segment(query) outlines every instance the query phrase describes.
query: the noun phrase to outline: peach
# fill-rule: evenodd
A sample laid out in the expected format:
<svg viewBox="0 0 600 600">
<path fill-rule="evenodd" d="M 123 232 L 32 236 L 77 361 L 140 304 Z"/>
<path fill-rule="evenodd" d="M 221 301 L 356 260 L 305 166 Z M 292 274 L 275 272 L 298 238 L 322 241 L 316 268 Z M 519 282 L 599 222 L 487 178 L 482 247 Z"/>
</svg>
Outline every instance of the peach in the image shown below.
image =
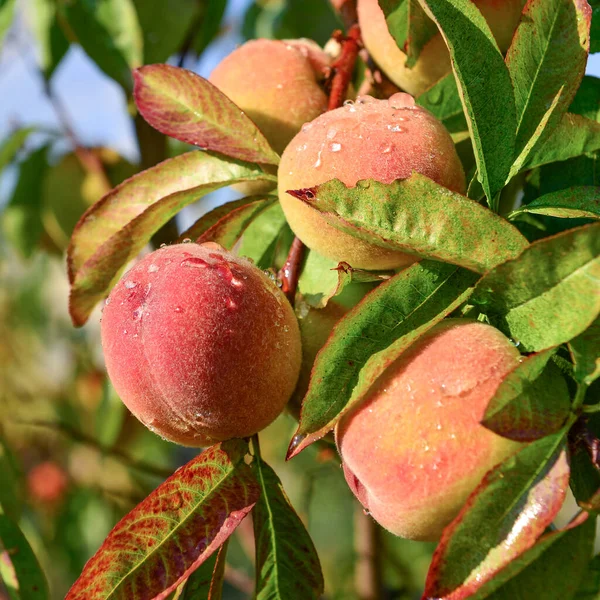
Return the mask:
<svg viewBox="0 0 600 600">
<path fill-rule="evenodd" d="M 62 500 L 66 492 L 68 485 L 68 479 L 66 474 L 62 468 L 52 461 L 46 461 L 37 465 L 30 470 L 27 476 L 27 486 L 30 498 L 40 504 L 51 505 L 56 505 Z"/>
<path fill-rule="evenodd" d="M 388 29 L 384 14 L 379 5 L 378 0 L 358 0 L 357 7 L 363 42 L 370 55 L 392 81 L 402 89 L 414 95 L 419 95 L 451 70 L 450 57 L 446 46 L 441 34 L 435 34 L 422 50 L 414 66 L 410 69 L 406 65 L 407 56 L 398 46 Z M 519 22 L 524 0 L 475 0 L 475 3 L 487 21 L 502 52 L 506 52 Z"/>
<path fill-rule="evenodd" d="M 204 446 L 236 437 L 250 436 L 267 426 L 280 414 L 294 389 L 300 368 L 301 352 L 299 329 L 292 308 L 282 292 L 268 276 L 245 259 L 235 256 L 212 243 L 199 245 L 188 243 L 164 247 L 146 256 L 128 272 L 114 288 L 105 305 L 101 326 L 102 342 L 108 374 L 117 392 L 132 413 L 149 428 L 169 440 L 187 446 Z"/>
<path fill-rule="evenodd" d="M 278 190 L 281 204 L 289 224 L 295 233 L 308 247 L 333 260 L 344 261 L 357 268 L 378 270 L 404 267 L 418 259 L 414 256 L 372 244 L 340 231 L 326 222 L 319 212 L 286 192 L 311 187 L 336 178 L 348 186 L 355 186 L 358 180 L 373 179 L 385 183 L 409 177 L 414 170 L 457 192 L 465 192 L 465 175 L 450 135 L 441 123 L 426 110 L 416 105 L 413 98 L 408 94 L 398 93 L 385 100 L 377 100 L 368 96 L 358 97 L 356 102 L 325 113 L 303 127 L 284 151 L 279 168 Z"/>
<path fill-rule="evenodd" d="M 329 62 L 329 58 L 319 46 L 309 40 L 282 41 L 259 39 L 246 42 L 229 55 L 215 68 L 209 79 L 252 119 L 265 135 L 274 150 L 280 154 L 304 123 L 313 119 L 327 109 L 327 97 L 319 83 L 324 76 L 323 69 Z"/>
<path fill-rule="evenodd" d="M 431 329 L 397 359 L 374 384 L 363 401 L 340 420 L 336 428 L 336 440 L 343 463 L 346 480 L 355 495 L 376 521 L 396 535 L 417 540 L 438 540 L 445 526 L 454 518 L 486 472 L 523 446 L 493 433 L 480 424 L 488 403 L 506 374 L 518 364 L 520 355 L 514 345 L 500 332 L 489 325 L 465 319 L 447 319 Z"/>
</svg>

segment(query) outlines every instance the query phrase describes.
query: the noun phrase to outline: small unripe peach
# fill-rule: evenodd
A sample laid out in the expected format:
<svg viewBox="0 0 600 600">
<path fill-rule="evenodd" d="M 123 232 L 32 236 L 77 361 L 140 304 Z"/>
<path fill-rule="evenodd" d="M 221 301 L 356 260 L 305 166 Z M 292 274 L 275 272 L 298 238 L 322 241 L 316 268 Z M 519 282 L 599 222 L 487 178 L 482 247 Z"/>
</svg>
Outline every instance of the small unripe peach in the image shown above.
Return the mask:
<svg viewBox="0 0 600 600">
<path fill-rule="evenodd" d="M 300 368 L 301 352 L 299 330 L 293 310 L 282 292 L 268 276 L 245 259 L 233 255 L 214 244 L 200 245 L 189 243 L 161 248 L 145 257 L 128 272 L 112 291 L 104 309 L 101 330 L 103 347 L 108 374 L 119 396 L 135 416 L 152 430 L 171 441 L 188 446 L 204 446 L 235 437 L 249 436 L 264 428 L 280 414 L 294 389 Z"/>
<path fill-rule="evenodd" d="M 46 461 L 37 465 L 30 470 L 27 476 L 27 486 L 30 497 L 35 501 L 41 504 L 53 506 L 59 503 L 64 496 L 68 483 L 67 475 L 61 467 L 52 461 Z"/>
<path fill-rule="evenodd" d="M 327 97 L 319 83 L 323 76 L 322 68 L 330 62 L 327 56 L 314 42 L 300 40 L 287 42 L 274 40 L 259 39 L 247 42 L 226 57 L 211 74 L 210 81 L 243 110 L 259 127 L 275 151 L 280 154 L 302 125 L 325 111 L 327 107 Z"/>
<path fill-rule="evenodd" d="M 396 535 L 417 540 L 437 540 L 444 528 L 458 513 L 469 495 L 480 482 L 486 472 L 519 449 L 522 445 L 491 432 L 480 424 L 488 404 L 503 379 L 519 363 L 520 353 L 503 334 L 489 325 L 464 319 L 447 319 L 433 328 L 406 351 L 388 368 L 356 408 L 342 418 L 336 429 L 336 439 L 343 463 L 347 482 L 362 504 L 381 525 Z"/>
<path fill-rule="evenodd" d="M 407 55 L 399 48 L 388 29 L 384 14 L 380 7 L 378 0 L 358 0 L 357 7 L 363 42 L 370 55 L 392 81 L 402 89 L 414 95 L 419 95 L 451 70 L 450 56 L 441 34 L 434 35 L 421 51 L 415 65 L 411 69 L 406 66 Z M 500 49 L 504 53 L 509 47 L 515 30 L 519 22 L 524 0 L 475 0 L 475 3 L 487 21 Z"/>
<path fill-rule="evenodd" d="M 286 192 L 311 187 L 336 178 L 348 186 L 355 186 L 358 180 L 373 179 L 386 184 L 409 176 L 415 171 L 454 191 L 465 192 L 465 175 L 450 135 L 441 123 L 426 110 L 416 105 L 413 98 L 408 94 L 398 93 L 386 100 L 377 100 L 368 96 L 359 97 L 355 103 L 325 113 L 303 127 L 284 151 L 280 164 L 278 182 L 279 198 L 289 224 L 295 233 L 308 247 L 333 260 L 344 261 L 357 268 L 370 269 L 391 269 L 405 266 L 417 260 L 415 256 L 377 246 L 342 232 L 327 223 L 318 211 Z"/>
</svg>

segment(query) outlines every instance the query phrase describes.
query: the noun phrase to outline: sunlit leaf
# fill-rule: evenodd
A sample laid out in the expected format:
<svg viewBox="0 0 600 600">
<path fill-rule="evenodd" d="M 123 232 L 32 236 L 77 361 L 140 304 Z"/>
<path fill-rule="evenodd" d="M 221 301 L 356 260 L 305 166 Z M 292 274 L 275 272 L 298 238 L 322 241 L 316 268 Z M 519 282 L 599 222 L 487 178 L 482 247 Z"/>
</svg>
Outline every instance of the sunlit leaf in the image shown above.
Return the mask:
<svg viewBox="0 0 600 600">
<path fill-rule="evenodd" d="M 511 562 L 534 545 L 563 504 L 569 480 L 569 469 L 563 436 L 559 434 L 531 444 L 489 472 L 478 487 L 471 495 L 455 520 L 445 529 L 430 566 L 425 588 L 425 597 L 458 600 L 469 598 Z"/>
<path fill-rule="evenodd" d="M 437 184 L 423 175 L 414 173 L 409 179 L 396 181 L 389 185 L 369 180 L 359 181 L 355 188 L 348 188 L 337 179 L 309 189 L 294 191 L 292 195 L 319 211 L 331 225 L 347 233 L 380 246 L 459 265 L 481 273 L 508 259 L 517 256 L 527 245 L 525 238 L 508 222 L 480 204 Z"/>
<path fill-rule="evenodd" d="M 206 152 L 195 151 L 170 159 L 127 180 L 117 187 L 88 210 L 81 218 L 73 234 L 68 253 L 68 265 L 71 284 L 70 311 L 75 324 L 80 325 L 85 322 L 94 306 L 106 293 L 127 262 L 135 257 L 156 231 L 184 207 L 212 191 L 236 182 L 270 178 L 255 165 L 224 159 Z"/>
<path fill-rule="evenodd" d="M 518 575 L 508 581 L 500 589 L 486 597 L 490 600 L 538 600 L 542 598 L 546 600 L 565 600 L 573 597 L 586 574 L 586 570 L 592 553 L 594 544 L 596 519 L 589 517 L 581 524 L 556 533 L 562 533 L 561 537 L 554 535 L 551 539 L 554 543 L 550 544 L 541 555 L 525 567 Z"/>
<path fill-rule="evenodd" d="M 83 572 L 66 596 L 66 600 L 134 599 L 139 600 L 163 599 L 181 583 L 228 538 L 258 499 L 259 491 L 252 469 L 244 461 L 248 448 L 243 440 L 233 440 L 210 447 L 177 471 L 117 524 L 98 551 L 88 562 Z"/>
<path fill-rule="evenodd" d="M 600 189 L 596 186 L 582 186 L 580 187 L 569 188 L 543 195 L 514 211 L 509 215 L 509 219 L 523 213 L 528 213 L 546 215 L 561 218 L 600 218 Z"/>
<path fill-rule="evenodd" d="M 261 495 L 253 511 L 253 520 L 256 545 L 256 569 L 257 579 L 255 596 L 257 600 L 286 600 L 297 597 L 308 600 L 320 598 L 324 590 L 323 576 L 315 547 L 305 527 L 292 506 L 276 473 L 261 458 L 254 462 L 254 467 L 261 490 Z"/>
<path fill-rule="evenodd" d="M 600 222 L 575 229 L 535 242 L 518 257 L 501 264 L 484 276 L 477 286 L 471 300 L 487 313 L 499 317 L 498 324 L 527 351 L 541 351 L 569 341 L 587 329 L 600 313 L 600 287 L 598 283 L 600 276 Z"/>
<path fill-rule="evenodd" d="M 571 103 L 584 74 L 589 46 L 589 30 L 591 18 L 591 10 L 586 0 L 532 0 L 525 5 L 523 16 L 508 52 L 506 62 L 514 86 L 517 121 L 515 156 L 522 155 L 516 160 L 520 164 L 526 162 L 527 155 L 522 153 L 533 137 L 536 143 L 547 138 Z M 538 131 L 538 125 L 546 120 L 544 129 Z M 546 116 L 547 110 L 554 103 L 551 115 Z"/>
<path fill-rule="evenodd" d="M 449 49 L 454 73 L 463 103 L 476 157 L 478 176 L 490 204 L 494 207 L 494 198 L 504 185 L 511 167 L 514 152 L 516 125 L 515 102 L 510 75 L 487 22 L 474 4 L 468 0 L 419 0 L 425 10 L 438 25 Z"/>
<path fill-rule="evenodd" d="M 572 113 L 566 113 L 556 127 L 548 139 L 533 151 L 519 171 L 529 170 L 536 167 L 559 161 L 564 161 L 600 149 L 600 123 Z"/>
<path fill-rule="evenodd" d="M 230 100 L 210 82 L 190 71 L 167 65 L 149 65 L 134 71 L 135 84 L 134 97 L 139 110 L 146 121 L 160 132 L 184 142 L 227 155 L 240 160 L 268 164 L 277 164 L 279 159 L 255 124 Z"/>
<path fill-rule="evenodd" d="M 466 300 L 477 278 L 474 274 L 451 265 L 422 260 L 380 285 L 342 319 L 336 325 L 327 343 L 317 355 L 308 392 L 304 400 L 299 428 L 291 445 L 288 457 L 292 457 L 331 430 L 346 411 L 363 397 L 373 383 L 397 357 L 417 339 Z"/>
<path fill-rule="evenodd" d="M 407 56 L 406 66 L 410 68 L 414 66 L 423 48 L 433 35 L 437 34 L 437 26 L 427 16 L 417 0 L 380 0 L 379 4 L 385 15 L 390 33 L 401 50 L 405 52 Z"/>
</svg>

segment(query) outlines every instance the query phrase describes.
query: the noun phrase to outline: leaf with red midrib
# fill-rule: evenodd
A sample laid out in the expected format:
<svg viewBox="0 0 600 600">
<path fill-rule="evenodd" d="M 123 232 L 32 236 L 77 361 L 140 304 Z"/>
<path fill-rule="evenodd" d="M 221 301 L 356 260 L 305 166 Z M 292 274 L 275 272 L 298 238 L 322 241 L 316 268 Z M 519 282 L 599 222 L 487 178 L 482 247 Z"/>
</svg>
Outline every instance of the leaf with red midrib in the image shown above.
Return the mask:
<svg viewBox="0 0 600 600">
<path fill-rule="evenodd" d="M 266 164 L 278 164 L 279 158 L 255 123 L 235 104 L 215 86 L 200 76 L 188 70 L 163 64 L 143 66 L 134 71 L 134 99 L 141 114 L 150 125 L 162 133 L 179 140 L 241 160 Z"/>
<path fill-rule="evenodd" d="M 557 434 L 530 444 L 518 453 L 488 472 L 479 486 L 471 495 L 457 517 L 445 528 L 440 542 L 434 553 L 427 577 L 423 599 L 435 598 L 441 600 L 463 600 L 471 597 L 501 574 L 503 570 L 533 546 L 551 523 L 564 502 L 569 483 L 570 470 L 564 446 L 564 434 Z"/>
<path fill-rule="evenodd" d="M 253 471 L 244 461 L 249 446 L 243 440 L 232 440 L 208 448 L 169 478 L 117 524 L 98 551 L 87 563 L 81 575 L 66 596 L 66 600 L 132 600 L 162 600 L 181 583 L 227 539 L 254 505 L 259 497 L 259 489 Z"/>
</svg>

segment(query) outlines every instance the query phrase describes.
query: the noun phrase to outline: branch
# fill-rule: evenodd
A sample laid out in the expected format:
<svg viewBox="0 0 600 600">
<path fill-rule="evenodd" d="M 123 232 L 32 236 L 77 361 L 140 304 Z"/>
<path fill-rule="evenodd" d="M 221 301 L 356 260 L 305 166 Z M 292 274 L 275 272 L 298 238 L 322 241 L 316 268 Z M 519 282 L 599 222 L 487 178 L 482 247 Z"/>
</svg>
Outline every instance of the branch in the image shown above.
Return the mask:
<svg viewBox="0 0 600 600">
<path fill-rule="evenodd" d="M 356 555 L 355 578 L 355 587 L 359 600 L 377 600 L 381 598 L 382 584 L 381 561 L 381 544 L 379 527 L 373 519 L 365 513 L 361 505 L 357 503 L 354 520 L 355 533 L 354 542 Z"/>
<path fill-rule="evenodd" d="M 23 426 L 37 427 L 47 429 L 68 437 L 74 441 L 92 448 L 104 455 L 115 457 L 127 466 L 158 478 L 165 479 L 173 474 L 172 470 L 166 469 L 134 458 L 124 451 L 117 448 L 109 448 L 104 446 L 95 439 L 66 424 L 55 422 L 38 420 L 36 421 L 24 421 L 18 420 L 14 423 Z"/>
<path fill-rule="evenodd" d="M 103 195 L 111 190 L 113 186 L 107 175 L 103 164 L 98 156 L 91 150 L 83 146 L 79 141 L 72 127 L 69 115 L 65 107 L 57 96 L 53 92 L 49 81 L 44 78 L 44 90 L 47 97 L 66 136 L 72 144 L 76 156 L 84 170 L 96 176 L 102 185 L 103 189 Z"/>
<path fill-rule="evenodd" d="M 284 265 L 278 275 L 282 285 L 282 290 L 292 305 L 294 304 L 300 271 L 301 264 L 305 253 L 305 246 L 299 238 L 295 237 L 290 249 L 288 256 Z"/>
<path fill-rule="evenodd" d="M 362 43 L 359 25 L 355 22 L 348 30 L 346 37 L 339 32 L 335 32 L 333 37 L 342 45 L 341 53 L 332 66 L 332 76 L 330 82 L 330 91 L 328 105 L 328 110 L 332 110 L 341 107 L 346 97 L 348 87 L 352 78 L 357 57 Z"/>
</svg>

